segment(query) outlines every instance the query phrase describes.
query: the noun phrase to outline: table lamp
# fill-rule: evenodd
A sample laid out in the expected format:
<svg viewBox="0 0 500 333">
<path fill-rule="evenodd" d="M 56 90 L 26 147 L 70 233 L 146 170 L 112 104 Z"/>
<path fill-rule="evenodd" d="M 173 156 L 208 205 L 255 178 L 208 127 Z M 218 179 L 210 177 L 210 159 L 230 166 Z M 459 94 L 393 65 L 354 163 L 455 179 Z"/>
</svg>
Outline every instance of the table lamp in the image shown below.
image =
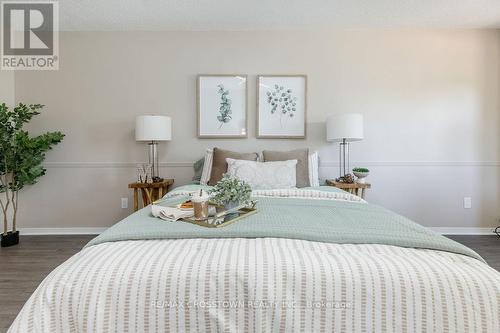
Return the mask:
<svg viewBox="0 0 500 333">
<path fill-rule="evenodd" d="M 170 141 L 172 136 L 171 118 L 167 116 L 148 115 L 136 116 L 136 126 L 135 131 L 136 141 L 148 142 L 149 149 L 148 158 L 149 162 L 152 166 L 152 178 L 153 182 L 159 182 L 163 180 L 159 176 L 159 163 L 157 146 L 159 141 Z"/>
<path fill-rule="evenodd" d="M 340 142 L 339 159 L 340 177 L 342 177 L 349 173 L 350 168 L 349 163 L 349 142 L 362 140 L 364 138 L 363 131 L 363 115 L 354 113 L 346 113 L 344 114 L 338 114 L 330 115 L 327 119 L 327 141 L 332 142 Z"/>
</svg>

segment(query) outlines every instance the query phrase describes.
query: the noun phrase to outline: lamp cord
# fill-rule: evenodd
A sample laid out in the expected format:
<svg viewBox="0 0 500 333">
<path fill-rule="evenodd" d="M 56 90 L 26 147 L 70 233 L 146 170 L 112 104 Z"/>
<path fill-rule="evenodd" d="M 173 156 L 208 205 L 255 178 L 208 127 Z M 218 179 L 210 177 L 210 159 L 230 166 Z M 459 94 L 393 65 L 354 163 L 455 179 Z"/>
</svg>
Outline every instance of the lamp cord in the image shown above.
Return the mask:
<svg viewBox="0 0 500 333">
<path fill-rule="evenodd" d="M 495 234 L 496 232 L 496 235 L 500 237 L 500 226 L 497 226 L 494 231 Z"/>
</svg>

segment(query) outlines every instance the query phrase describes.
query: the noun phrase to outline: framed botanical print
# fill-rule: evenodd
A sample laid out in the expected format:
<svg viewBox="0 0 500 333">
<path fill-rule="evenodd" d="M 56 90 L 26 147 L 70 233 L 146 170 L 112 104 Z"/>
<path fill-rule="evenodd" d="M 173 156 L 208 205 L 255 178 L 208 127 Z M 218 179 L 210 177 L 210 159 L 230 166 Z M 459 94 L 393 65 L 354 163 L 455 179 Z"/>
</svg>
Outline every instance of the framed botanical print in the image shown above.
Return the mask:
<svg viewBox="0 0 500 333">
<path fill-rule="evenodd" d="M 306 132 L 307 85 L 307 76 L 303 75 L 263 75 L 257 77 L 257 88 L 258 92 L 257 105 L 257 138 L 306 138 Z"/>
<path fill-rule="evenodd" d="M 243 138 L 247 137 L 247 75 L 199 75 L 197 79 L 197 124 L 199 138 Z"/>
</svg>

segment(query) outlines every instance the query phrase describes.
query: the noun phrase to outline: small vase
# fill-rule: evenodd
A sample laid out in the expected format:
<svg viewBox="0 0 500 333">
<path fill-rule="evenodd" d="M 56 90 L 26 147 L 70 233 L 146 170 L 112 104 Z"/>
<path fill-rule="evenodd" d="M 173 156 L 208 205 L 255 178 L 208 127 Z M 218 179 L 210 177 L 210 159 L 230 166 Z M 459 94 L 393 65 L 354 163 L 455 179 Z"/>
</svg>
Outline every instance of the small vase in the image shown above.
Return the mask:
<svg viewBox="0 0 500 333">
<path fill-rule="evenodd" d="M 365 172 L 353 171 L 354 175 L 357 177 L 356 182 L 357 183 L 361 184 L 365 184 L 366 182 L 365 178 L 369 175 L 369 172 Z"/>
<path fill-rule="evenodd" d="M 239 202 L 235 201 L 231 201 L 229 202 L 224 205 L 224 209 L 227 211 L 228 210 L 230 210 L 238 206 L 239 204 Z"/>
<path fill-rule="evenodd" d="M 224 211 L 226 211 L 226 212 L 238 206 L 239 204 L 240 203 L 236 201 L 232 201 L 227 203 L 224 205 Z M 238 212 L 234 211 L 236 212 L 226 213 L 226 214 L 224 218 L 225 221 L 228 221 L 238 216 L 239 215 Z"/>
<path fill-rule="evenodd" d="M 11 246 L 16 245 L 19 243 L 19 231 L 17 231 L 14 233 L 11 231 L 9 231 L 6 235 L 4 234 L 1 235 L 1 247 L 7 247 Z"/>
</svg>

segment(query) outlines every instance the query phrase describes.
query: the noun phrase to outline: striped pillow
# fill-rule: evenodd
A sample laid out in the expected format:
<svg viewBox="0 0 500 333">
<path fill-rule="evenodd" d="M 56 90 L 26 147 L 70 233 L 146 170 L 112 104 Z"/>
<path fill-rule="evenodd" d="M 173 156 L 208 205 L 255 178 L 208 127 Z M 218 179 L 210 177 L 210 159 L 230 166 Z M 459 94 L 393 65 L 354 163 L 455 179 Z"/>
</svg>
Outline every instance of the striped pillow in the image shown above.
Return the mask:
<svg viewBox="0 0 500 333">
<path fill-rule="evenodd" d="M 212 167 L 213 159 L 213 150 L 214 149 L 210 148 L 206 150 L 204 162 L 203 169 L 200 181 L 201 186 L 202 185 L 207 185 L 210 179 Z"/>
<path fill-rule="evenodd" d="M 317 151 L 315 151 L 315 152 L 309 155 L 308 161 L 309 167 L 308 169 L 310 186 L 319 186 L 319 155 Z"/>
</svg>

